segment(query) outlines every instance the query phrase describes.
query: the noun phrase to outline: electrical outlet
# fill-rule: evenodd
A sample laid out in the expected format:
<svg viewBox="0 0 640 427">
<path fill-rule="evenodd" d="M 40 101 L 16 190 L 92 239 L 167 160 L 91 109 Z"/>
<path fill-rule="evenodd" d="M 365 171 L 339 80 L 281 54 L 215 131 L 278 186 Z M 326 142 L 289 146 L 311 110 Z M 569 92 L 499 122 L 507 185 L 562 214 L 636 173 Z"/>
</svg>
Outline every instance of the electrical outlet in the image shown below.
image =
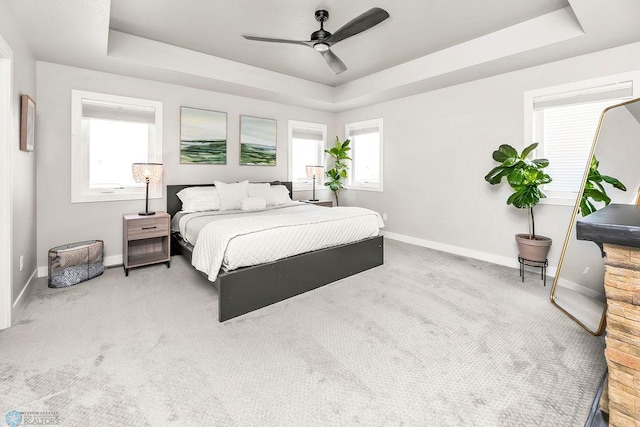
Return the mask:
<svg viewBox="0 0 640 427">
<path fill-rule="evenodd" d="M 383 221 L 387 221 L 387 214 L 385 213 L 383 213 L 382 216 Z"/>
<path fill-rule="evenodd" d="M 23 271 L 24 265 L 24 257 L 25 256 L 21 255 L 19 261 L 20 265 L 19 266 L 20 271 Z"/>
</svg>

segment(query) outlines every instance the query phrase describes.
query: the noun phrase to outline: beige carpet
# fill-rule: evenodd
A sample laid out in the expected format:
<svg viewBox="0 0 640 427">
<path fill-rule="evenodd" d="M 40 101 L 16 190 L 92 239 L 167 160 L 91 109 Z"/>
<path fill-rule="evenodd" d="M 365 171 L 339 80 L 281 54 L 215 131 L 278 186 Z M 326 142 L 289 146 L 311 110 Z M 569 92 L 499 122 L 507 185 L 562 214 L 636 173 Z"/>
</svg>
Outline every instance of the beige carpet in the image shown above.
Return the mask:
<svg viewBox="0 0 640 427">
<path fill-rule="evenodd" d="M 328 425 L 493 426 L 582 426 L 605 367 L 602 338 L 590 336 L 551 305 L 538 274 L 528 274 L 524 285 L 515 270 L 387 240 L 385 265 L 222 324 L 217 322 L 217 290 L 178 256 L 173 258 L 171 269 L 161 265 L 132 270 L 126 279 L 121 268 L 108 269 L 102 276 L 68 289 L 48 289 L 44 278 L 38 280 L 21 319 L 11 328 L 0 332 L 0 419 L 10 410 L 57 413 L 62 425 L 96 426 L 117 425 L 324 426 Z"/>
</svg>

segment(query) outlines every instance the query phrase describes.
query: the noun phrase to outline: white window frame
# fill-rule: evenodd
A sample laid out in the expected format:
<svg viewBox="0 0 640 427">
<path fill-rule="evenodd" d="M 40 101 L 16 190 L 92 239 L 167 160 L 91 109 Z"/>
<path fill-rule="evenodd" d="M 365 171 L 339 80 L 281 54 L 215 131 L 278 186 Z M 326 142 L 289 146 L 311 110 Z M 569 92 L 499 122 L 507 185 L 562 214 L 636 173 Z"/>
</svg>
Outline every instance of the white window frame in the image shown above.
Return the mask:
<svg viewBox="0 0 640 427">
<path fill-rule="evenodd" d="M 384 144 L 383 119 L 381 118 L 349 123 L 345 124 L 345 140 L 350 139 L 351 130 L 373 127 L 377 127 L 379 130 L 379 183 L 372 183 L 356 182 L 352 173 L 354 163 L 357 163 L 357 153 L 352 144 L 351 147 L 350 156 L 352 160 L 348 162 L 349 166 L 347 181 L 344 186 L 348 189 L 379 192 L 383 192 L 383 176 L 384 174 L 383 163 Z"/>
<path fill-rule="evenodd" d="M 303 182 L 299 181 L 293 181 L 293 132 L 294 128 L 299 129 L 303 129 L 313 131 L 318 131 L 322 133 L 322 153 L 320 153 L 321 165 L 324 166 L 326 172 L 326 156 L 324 155 L 324 151 L 327 147 L 327 135 L 328 133 L 326 124 L 292 120 L 288 120 L 288 180 L 292 182 L 294 192 L 295 191 L 301 191 L 312 190 L 313 185 L 312 180 L 307 180 Z M 320 177 L 319 179 L 316 179 L 316 191 L 323 188 L 324 177 Z"/>
<path fill-rule="evenodd" d="M 134 186 L 113 188 L 91 189 L 89 185 L 89 146 L 83 142 L 82 116 L 82 99 L 88 99 L 103 102 L 122 104 L 155 109 L 155 136 L 150 142 L 150 146 L 148 162 L 157 163 L 162 163 L 162 152 L 163 140 L 162 136 L 163 110 L 163 102 L 78 90 L 72 90 L 71 123 L 72 127 L 71 142 L 71 203 L 78 203 L 145 199 L 145 185 L 141 184 Z M 149 199 L 163 198 L 162 182 L 149 184 Z"/>
<path fill-rule="evenodd" d="M 638 97 L 640 93 L 640 72 L 629 72 L 592 79 L 528 91 L 524 92 L 524 137 L 523 148 L 533 143 L 536 133 L 541 130 L 535 128 L 535 120 L 534 99 L 544 97 L 552 97 L 557 94 L 560 98 L 564 94 L 568 94 L 584 90 L 587 91 L 594 88 L 628 82 L 632 82 L 632 98 Z M 543 190 L 547 197 L 540 200 L 540 204 L 545 204 L 565 206 L 574 206 L 576 202 L 577 194 L 572 194 L 553 192 L 547 190 Z M 532 158 L 544 157 L 544 148 L 541 144 L 532 154 Z"/>
</svg>

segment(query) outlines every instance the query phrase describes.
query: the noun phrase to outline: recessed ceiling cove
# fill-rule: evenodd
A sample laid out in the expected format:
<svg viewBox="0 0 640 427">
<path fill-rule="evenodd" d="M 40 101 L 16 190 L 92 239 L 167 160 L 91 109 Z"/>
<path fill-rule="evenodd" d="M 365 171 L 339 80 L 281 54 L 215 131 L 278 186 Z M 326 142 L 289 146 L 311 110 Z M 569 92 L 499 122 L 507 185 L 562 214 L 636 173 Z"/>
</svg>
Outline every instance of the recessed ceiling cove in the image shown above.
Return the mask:
<svg viewBox="0 0 640 427">
<path fill-rule="evenodd" d="M 219 0 L 192 0 L 185 2 L 170 0 L 111 0 L 111 29 L 141 37 L 325 84 L 336 86 L 382 70 L 569 6 L 567 0 L 538 0 L 531 2 L 515 2 L 511 0 L 486 0 L 480 1 L 458 0 L 436 1 L 414 0 L 393 1 L 335 0 L 322 1 L 318 4 L 296 0 L 279 0 L 275 2 L 248 0 L 223 1 Z M 321 9 L 329 12 L 330 18 L 324 25 L 324 30 L 334 33 L 354 18 L 375 7 L 389 12 L 390 18 L 373 29 L 362 32 L 331 48 L 333 54 L 346 62 L 348 70 L 337 75 L 328 71 L 325 61 L 318 53 L 294 44 L 259 43 L 247 40 L 241 35 L 249 35 L 290 40 L 310 40 L 309 35 L 319 28 L 313 12 Z"/>
</svg>

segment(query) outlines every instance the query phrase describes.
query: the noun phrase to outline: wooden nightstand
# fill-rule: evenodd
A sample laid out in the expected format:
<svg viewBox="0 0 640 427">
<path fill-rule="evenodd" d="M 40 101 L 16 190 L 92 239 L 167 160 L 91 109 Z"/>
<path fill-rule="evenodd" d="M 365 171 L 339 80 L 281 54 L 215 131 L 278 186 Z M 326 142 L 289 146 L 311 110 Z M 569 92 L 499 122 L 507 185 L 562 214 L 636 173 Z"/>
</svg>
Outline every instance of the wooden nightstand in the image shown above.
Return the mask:
<svg viewBox="0 0 640 427">
<path fill-rule="evenodd" d="M 303 200 L 299 200 L 305 203 L 312 204 L 319 206 L 329 207 L 333 207 L 333 202 L 331 201 L 317 201 Z"/>
<path fill-rule="evenodd" d="M 164 212 L 156 212 L 155 215 L 147 216 L 143 216 L 136 214 L 127 214 L 123 215 L 123 265 L 127 277 L 130 268 L 164 262 L 170 269 L 170 216 Z"/>
</svg>

